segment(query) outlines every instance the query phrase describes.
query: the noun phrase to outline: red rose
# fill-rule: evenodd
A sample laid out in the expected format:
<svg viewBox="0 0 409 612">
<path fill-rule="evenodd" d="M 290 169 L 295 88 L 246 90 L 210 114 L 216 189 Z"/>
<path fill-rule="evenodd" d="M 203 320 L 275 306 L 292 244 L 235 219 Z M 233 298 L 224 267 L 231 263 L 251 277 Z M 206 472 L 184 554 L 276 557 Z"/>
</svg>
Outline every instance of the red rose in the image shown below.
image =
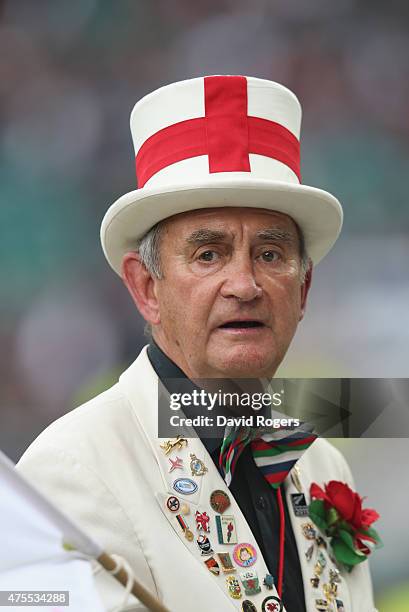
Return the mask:
<svg viewBox="0 0 409 612">
<path fill-rule="evenodd" d="M 362 510 L 362 526 L 364 529 L 368 529 L 372 523 L 379 519 L 381 517 L 380 516 L 375 510 L 367 508 Z"/>
<path fill-rule="evenodd" d="M 350 571 L 353 567 L 367 558 L 372 550 L 382 546 L 382 542 L 377 532 L 370 525 L 380 517 L 376 511 L 368 508 L 362 509 L 362 498 L 346 484 L 338 481 L 330 481 L 324 489 L 315 483 L 311 484 L 310 489 L 311 501 L 308 508 L 309 516 L 320 531 L 330 538 L 330 544 L 335 559 Z"/>
<path fill-rule="evenodd" d="M 378 513 L 371 509 L 362 509 L 362 498 L 346 484 L 339 481 L 330 481 L 325 487 L 325 491 L 315 483 L 311 484 L 310 493 L 312 498 L 324 500 L 326 506 L 335 508 L 342 519 L 349 523 L 357 531 L 368 529 L 373 522 L 379 518 Z"/>
</svg>

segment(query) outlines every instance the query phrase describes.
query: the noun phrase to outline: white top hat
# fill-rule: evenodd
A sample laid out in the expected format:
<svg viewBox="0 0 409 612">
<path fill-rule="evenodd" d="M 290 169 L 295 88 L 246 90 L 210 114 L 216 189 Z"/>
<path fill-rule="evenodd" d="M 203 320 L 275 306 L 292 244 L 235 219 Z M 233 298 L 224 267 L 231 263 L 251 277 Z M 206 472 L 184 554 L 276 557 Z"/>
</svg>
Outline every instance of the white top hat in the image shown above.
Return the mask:
<svg viewBox="0 0 409 612">
<path fill-rule="evenodd" d="M 103 250 L 110 265 L 120 275 L 123 254 L 136 248 L 138 240 L 156 223 L 173 215 L 202 208 L 231 207 L 244 206 L 271 210 L 289 214 L 302 230 L 307 252 L 315 264 L 325 256 L 338 237 L 342 224 L 342 208 L 337 199 L 325 191 L 300 184 L 300 141 L 301 108 L 298 99 L 290 90 L 275 82 L 246 76 L 207 76 L 179 82 L 162 87 L 141 99 L 133 109 L 130 122 L 136 156 L 136 169 L 139 188 L 119 198 L 107 211 L 101 225 L 101 239 Z"/>
</svg>

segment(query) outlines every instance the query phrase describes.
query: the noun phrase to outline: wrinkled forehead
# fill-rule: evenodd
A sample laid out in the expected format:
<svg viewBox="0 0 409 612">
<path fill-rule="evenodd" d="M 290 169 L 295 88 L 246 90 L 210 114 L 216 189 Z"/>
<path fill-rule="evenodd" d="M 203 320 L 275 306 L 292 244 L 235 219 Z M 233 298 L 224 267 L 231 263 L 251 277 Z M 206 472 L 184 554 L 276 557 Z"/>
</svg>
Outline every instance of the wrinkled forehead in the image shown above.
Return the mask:
<svg viewBox="0 0 409 612">
<path fill-rule="evenodd" d="M 228 235 L 233 236 L 237 233 L 242 233 L 245 229 L 251 235 L 256 235 L 261 231 L 273 228 L 288 233 L 296 240 L 300 237 L 298 226 L 291 217 L 283 213 L 264 209 L 237 207 L 222 207 L 217 209 L 211 208 L 197 210 L 179 214 L 169 217 L 164 223 L 164 228 L 169 236 L 175 239 L 186 239 L 191 233 L 205 228 L 223 231 Z"/>
</svg>

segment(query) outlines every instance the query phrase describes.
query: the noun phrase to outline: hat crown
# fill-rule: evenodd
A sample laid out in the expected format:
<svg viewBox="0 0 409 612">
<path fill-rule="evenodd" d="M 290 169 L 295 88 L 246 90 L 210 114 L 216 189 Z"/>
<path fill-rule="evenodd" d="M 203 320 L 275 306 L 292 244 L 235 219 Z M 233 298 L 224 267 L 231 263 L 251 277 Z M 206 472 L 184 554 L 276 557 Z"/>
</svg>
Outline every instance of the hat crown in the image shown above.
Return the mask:
<svg viewBox="0 0 409 612">
<path fill-rule="evenodd" d="M 138 188 L 118 199 L 105 214 L 101 227 L 101 242 L 107 259 L 114 270 L 120 275 L 123 255 L 138 248 L 138 241 L 156 224 L 172 216 L 204 208 L 241 207 L 276 211 L 290 216 L 302 230 L 307 251 L 315 264 L 325 255 L 336 240 L 342 225 L 342 209 L 336 198 L 324 191 L 300 184 L 300 142 L 301 107 L 295 95 L 285 87 L 272 81 L 251 77 L 228 75 L 213 75 L 182 81 L 161 87 L 138 101 L 131 114 L 131 131 L 135 148 Z"/>
<path fill-rule="evenodd" d="M 301 118 L 301 109 L 299 101 L 289 89 L 275 82 L 254 77 L 214 75 L 177 82 L 157 89 L 137 102 L 131 114 L 130 125 L 135 150 L 138 187 L 157 187 L 198 182 L 210 176 L 216 181 L 233 175 L 292 183 L 300 183 L 299 160 L 299 141 Z"/>
</svg>

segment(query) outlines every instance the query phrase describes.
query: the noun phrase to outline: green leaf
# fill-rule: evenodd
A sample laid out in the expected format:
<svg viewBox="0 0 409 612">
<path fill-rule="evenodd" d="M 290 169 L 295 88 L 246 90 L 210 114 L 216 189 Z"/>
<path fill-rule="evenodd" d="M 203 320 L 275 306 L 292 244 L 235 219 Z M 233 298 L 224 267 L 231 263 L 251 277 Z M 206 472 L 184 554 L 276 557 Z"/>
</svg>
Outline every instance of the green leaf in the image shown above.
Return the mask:
<svg viewBox="0 0 409 612">
<path fill-rule="evenodd" d="M 327 521 L 329 526 L 333 525 L 335 523 L 339 520 L 339 515 L 336 509 L 332 507 L 327 511 Z"/>
<path fill-rule="evenodd" d="M 343 530 L 353 535 L 355 532 L 354 528 L 346 521 L 344 520 L 342 520 L 338 525 L 339 530 Z"/>
<path fill-rule="evenodd" d="M 344 543 L 349 548 L 353 550 L 355 549 L 354 542 L 353 538 L 349 532 L 344 529 L 340 529 L 338 533 L 338 536 Z"/>
<path fill-rule="evenodd" d="M 372 528 L 367 528 L 369 529 L 363 530 L 364 529 L 359 530 L 359 533 L 366 535 L 372 538 L 375 540 L 376 546 L 376 548 L 382 547 L 383 543 L 379 535 L 376 530 Z"/>
<path fill-rule="evenodd" d="M 358 554 L 353 550 L 345 543 L 343 539 L 339 538 L 333 538 L 331 542 L 332 551 L 337 561 L 345 565 L 349 570 L 353 567 L 366 559 L 366 556 Z"/>
<path fill-rule="evenodd" d="M 321 531 L 325 532 L 328 527 L 328 524 L 326 518 L 326 512 L 324 502 L 323 500 L 313 500 L 309 505 L 308 510 L 309 516 L 314 523 Z"/>
</svg>

